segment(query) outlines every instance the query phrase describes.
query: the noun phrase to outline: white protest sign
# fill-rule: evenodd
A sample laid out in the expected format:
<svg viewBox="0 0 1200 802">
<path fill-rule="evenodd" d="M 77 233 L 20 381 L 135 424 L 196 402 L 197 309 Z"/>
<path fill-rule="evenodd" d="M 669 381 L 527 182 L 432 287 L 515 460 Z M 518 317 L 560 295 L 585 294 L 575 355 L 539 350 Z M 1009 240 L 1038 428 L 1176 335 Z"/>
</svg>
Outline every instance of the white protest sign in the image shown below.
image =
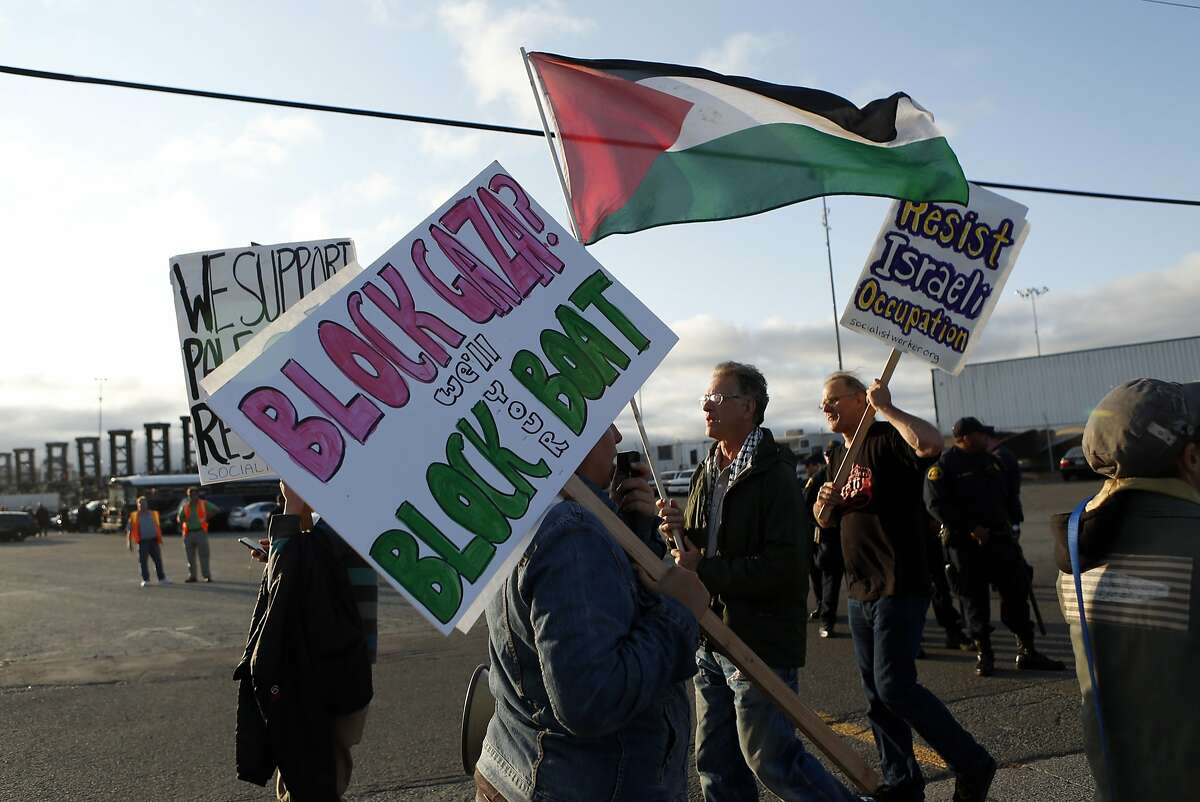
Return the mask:
<svg viewBox="0 0 1200 802">
<path fill-rule="evenodd" d="M 408 235 L 319 306 L 285 315 L 262 335 L 267 344 L 258 358 L 232 360 L 204 381 L 213 408 L 324 518 L 442 632 L 469 627 L 488 598 L 489 583 L 520 555 L 536 523 L 575 468 L 675 343 L 677 337 L 546 213 L 499 164 L 494 162 Z"/>
<path fill-rule="evenodd" d="M 1028 233 L 1027 207 L 972 184 L 968 206 L 899 200 L 893 203 L 840 321 L 844 327 L 876 337 L 894 349 L 912 354 L 954 375 L 960 371 L 993 310 Z"/>
<path fill-rule="evenodd" d="M 239 479 L 268 479 L 274 476 L 266 461 L 227 426 L 210 408 L 200 380 L 244 347 L 284 312 L 340 272 L 344 280 L 356 271 L 344 271 L 345 266 L 357 267 L 353 243 L 347 238 L 213 250 L 171 257 L 168 265 L 177 318 L 187 397 L 194 431 L 200 480 L 202 484 Z"/>
</svg>

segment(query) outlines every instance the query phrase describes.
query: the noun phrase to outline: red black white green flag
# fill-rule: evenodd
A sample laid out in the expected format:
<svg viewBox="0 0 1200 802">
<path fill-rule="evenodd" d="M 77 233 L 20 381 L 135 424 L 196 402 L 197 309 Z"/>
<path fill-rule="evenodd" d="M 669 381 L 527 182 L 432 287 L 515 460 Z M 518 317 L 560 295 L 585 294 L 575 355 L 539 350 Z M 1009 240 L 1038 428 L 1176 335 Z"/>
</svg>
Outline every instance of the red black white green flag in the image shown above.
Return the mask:
<svg viewBox="0 0 1200 802">
<path fill-rule="evenodd" d="M 528 56 L 539 77 L 564 161 L 569 194 L 582 243 L 591 244 L 612 233 L 628 233 L 666 224 L 738 218 L 823 195 L 851 194 L 967 204 L 969 187 L 957 159 L 930 113 L 902 92 L 860 108 L 844 98 L 820 90 L 779 85 L 685 66 L 626 60 L 584 60 L 533 51 Z"/>
</svg>

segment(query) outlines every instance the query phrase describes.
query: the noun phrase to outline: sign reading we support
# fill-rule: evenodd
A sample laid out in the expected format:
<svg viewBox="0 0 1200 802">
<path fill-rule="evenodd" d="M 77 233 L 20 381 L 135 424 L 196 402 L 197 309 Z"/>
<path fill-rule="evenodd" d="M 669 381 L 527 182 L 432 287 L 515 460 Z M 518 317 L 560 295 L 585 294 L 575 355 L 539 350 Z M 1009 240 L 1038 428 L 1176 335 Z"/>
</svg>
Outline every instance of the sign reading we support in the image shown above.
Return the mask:
<svg viewBox="0 0 1200 802">
<path fill-rule="evenodd" d="M 205 251 L 171 257 L 169 269 L 176 311 L 188 402 L 197 450 L 197 461 L 201 484 L 242 479 L 269 479 L 274 475 L 267 462 L 236 434 L 212 410 L 200 381 L 243 347 L 293 305 L 348 266 L 356 266 L 355 248 L 349 239 L 325 240 Z"/>
<path fill-rule="evenodd" d="M 844 327 L 876 337 L 897 350 L 914 355 L 950 373 L 958 374 L 993 310 L 1028 233 L 1025 206 L 971 184 L 969 206 L 906 201 L 894 201 L 840 322 Z"/>
<path fill-rule="evenodd" d="M 672 347 L 677 338 L 530 197 L 498 163 L 493 163 L 395 246 L 315 308 L 288 312 L 262 335 L 267 344 L 257 356 L 239 355 L 205 380 L 212 407 L 324 518 L 442 632 L 469 627 L 487 601 L 489 579 L 499 580 L 521 553 L 536 523 L 589 450 Z"/>
</svg>

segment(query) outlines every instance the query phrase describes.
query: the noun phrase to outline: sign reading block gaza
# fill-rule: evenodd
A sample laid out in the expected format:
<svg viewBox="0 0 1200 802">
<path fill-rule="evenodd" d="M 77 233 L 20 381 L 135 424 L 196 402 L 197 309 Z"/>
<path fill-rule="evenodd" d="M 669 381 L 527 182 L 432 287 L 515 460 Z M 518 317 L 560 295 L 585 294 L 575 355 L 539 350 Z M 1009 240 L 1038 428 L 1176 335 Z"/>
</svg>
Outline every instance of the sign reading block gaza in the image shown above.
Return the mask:
<svg viewBox="0 0 1200 802">
<path fill-rule="evenodd" d="M 200 480 L 202 484 L 241 479 L 261 479 L 273 476 L 270 466 L 213 412 L 200 382 L 294 304 L 347 266 L 356 264 L 354 245 L 348 238 L 204 251 L 170 258 L 169 269 L 176 311 L 188 402 L 196 445 Z"/>
<path fill-rule="evenodd" d="M 840 322 L 844 327 L 876 337 L 895 349 L 912 354 L 950 373 L 957 375 L 977 340 L 1000 295 L 1028 232 L 1027 207 L 971 184 L 969 206 L 906 201 L 894 201 Z"/>
<path fill-rule="evenodd" d="M 531 198 L 498 163 L 493 163 L 400 242 L 315 308 L 288 313 L 261 335 L 268 344 L 256 358 L 230 361 L 205 381 L 212 406 L 293 488 L 443 633 L 468 627 L 484 604 L 488 581 L 521 553 L 535 524 L 589 450 L 672 347 L 677 338 Z"/>
</svg>

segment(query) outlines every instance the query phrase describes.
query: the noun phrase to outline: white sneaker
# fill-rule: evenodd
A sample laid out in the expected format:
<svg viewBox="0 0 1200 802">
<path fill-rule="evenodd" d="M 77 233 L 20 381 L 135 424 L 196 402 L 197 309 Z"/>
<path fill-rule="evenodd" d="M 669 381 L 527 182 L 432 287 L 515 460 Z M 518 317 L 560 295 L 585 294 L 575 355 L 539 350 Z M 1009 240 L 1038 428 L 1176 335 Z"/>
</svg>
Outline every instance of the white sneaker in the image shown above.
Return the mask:
<svg viewBox="0 0 1200 802">
<path fill-rule="evenodd" d="M 142 580 L 140 584 L 141 588 L 145 588 L 149 586 L 149 582 L 146 580 Z"/>
<path fill-rule="evenodd" d="M 168 585 L 172 584 L 172 581 L 167 577 L 163 577 L 163 578 L 159 580 L 159 584 L 164 585 Z"/>
</svg>

